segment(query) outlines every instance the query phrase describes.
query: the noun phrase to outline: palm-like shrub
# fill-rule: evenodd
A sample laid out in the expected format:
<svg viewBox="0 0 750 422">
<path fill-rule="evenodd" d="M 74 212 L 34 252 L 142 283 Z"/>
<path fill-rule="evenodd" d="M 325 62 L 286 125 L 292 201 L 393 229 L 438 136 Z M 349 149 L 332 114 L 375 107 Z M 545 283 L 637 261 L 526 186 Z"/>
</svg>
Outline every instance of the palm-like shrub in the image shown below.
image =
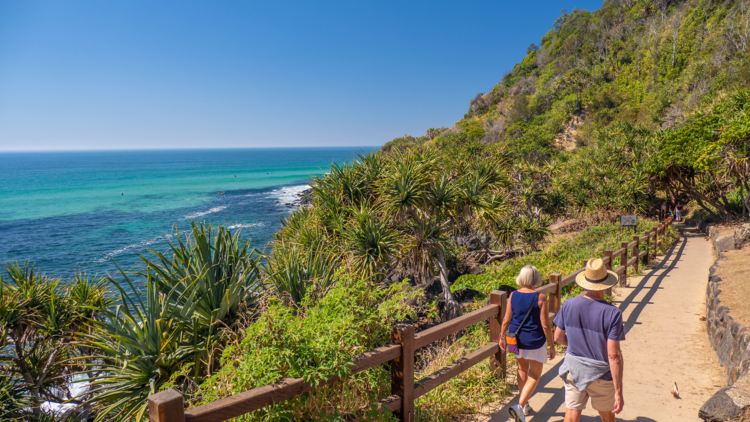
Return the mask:
<svg viewBox="0 0 750 422">
<path fill-rule="evenodd" d="M 136 284 L 145 286 L 145 301 L 141 294 L 130 296 L 121 288 L 121 304 L 106 312 L 106 318 L 96 324 L 96 330 L 88 336 L 86 344 L 99 357 L 98 374 L 93 381 L 94 388 L 92 401 L 99 406 L 98 420 L 124 415 L 141 421 L 145 416 L 148 395 L 158 391 L 178 371 L 191 373 L 183 378 L 185 390 L 195 386 L 215 369 L 223 348 L 222 328 L 235 326 L 243 314 L 252 314 L 265 290 L 260 277 L 259 254 L 236 234 L 232 234 L 223 226 L 214 231 L 210 226 L 193 224 L 190 237 L 183 238 L 178 231 L 176 243 L 172 243 L 167 254 L 152 251 L 153 259 L 142 256 L 147 269 L 135 273 L 136 281 L 122 271 L 122 281 L 128 283 L 135 292 Z"/>
<path fill-rule="evenodd" d="M 276 294 L 289 299 L 294 303 L 299 304 L 305 296 L 311 293 L 314 288 L 322 295 L 333 284 L 336 265 L 338 260 L 325 252 L 322 245 L 315 248 L 304 249 L 298 245 L 283 242 L 276 244 L 273 254 L 267 257 L 266 262 L 263 266 L 263 272 L 275 288 Z"/>
<path fill-rule="evenodd" d="M 77 275 L 72 285 L 63 285 L 59 280 L 48 277 L 36 271 L 29 263 L 23 265 L 13 264 L 6 266 L 7 279 L 0 275 L 0 378 L 0 400 L 3 404 L 0 408 L 0 414 L 13 415 L 27 419 L 38 420 L 44 416 L 41 406 L 43 402 L 61 403 L 73 399 L 67 387 L 75 371 L 81 368 L 79 362 L 69 360 L 82 354 L 82 347 L 77 341 L 87 322 L 99 318 L 104 310 L 111 302 L 111 296 L 102 279 Z"/>
<path fill-rule="evenodd" d="M 311 285 L 326 280 L 325 271 L 316 269 L 320 262 L 335 259 L 344 267 L 362 277 L 378 279 L 397 268 L 415 276 L 417 282 L 428 282 L 436 273 L 440 280 L 446 301 L 445 318 L 457 315 L 458 307 L 450 292 L 445 250 L 456 236 L 478 236 L 485 240 L 487 250 L 499 239 L 495 232 L 502 222 L 512 217 L 512 208 L 521 203 L 511 201 L 507 170 L 508 160 L 502 148 L 468 140 L 465 145 L 445 149 L 427 148 L 395 150 L 390 154 L 364 154 L 356 161 L 333 167 L 331 173 L 313 180 L 313 208 L 295 211 L 287 220 L 275 239 L 273 252 L 269 256 L 266 271 L 280 294 L 289 295 L 297 303 Z M 534 185 L 533 196 L 523 203 L 525 210 L 533 205 L 536 219 L 541 221 L 540 211 L 537 206 L 543 196 L 543 184 L 548 183 L 547 177 Z M 505 237 L 522 243 L 525 238 L 519 225 Z"/>
</svg>

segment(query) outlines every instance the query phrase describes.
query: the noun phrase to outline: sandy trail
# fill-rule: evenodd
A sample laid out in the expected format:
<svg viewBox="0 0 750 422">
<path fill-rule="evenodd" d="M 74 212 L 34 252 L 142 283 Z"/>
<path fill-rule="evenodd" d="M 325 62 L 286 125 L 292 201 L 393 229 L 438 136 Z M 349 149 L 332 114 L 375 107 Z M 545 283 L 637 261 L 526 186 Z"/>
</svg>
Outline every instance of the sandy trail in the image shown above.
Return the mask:
<svg viewBox="0 0 750 422">
<path fill-rule="evenodd" d="M 625 408 L 616 420 L 632 422 L 699 421 L 698 410 L 703 403 L 724 384 L 717 358 L 708 344 L 704 323 L 699 320 L 704 311 L 704 300 L 709 268 L 714 261 L 710 242 L 694 230 L 681 227 L 682 237 L 665 256 L 655 260 L 645 276 L 629 278 L 629 287 L 619 288 L 616 294 L 616 303 L 623 312 L 627 339 L 622 344 L 625 363 L 624 380 Z M 535 411 L 527 420 L 536 422 L 549 421 L 563 421 L 565 412 L 563 383 L 557 375 L 562 356 L 546 364 L 540 384 L 530 402 Z M 503 422 L 510 420 L 507 407 L 518 402 L 516 398 L 501 408 L 477 420 Z M 589 406 L 583 413 L 582 421 L 599 421 L 598 413 Z M 677 383 L 682 399 L 675 399 L 671 394 L 673 382 Z"/>
</svg>

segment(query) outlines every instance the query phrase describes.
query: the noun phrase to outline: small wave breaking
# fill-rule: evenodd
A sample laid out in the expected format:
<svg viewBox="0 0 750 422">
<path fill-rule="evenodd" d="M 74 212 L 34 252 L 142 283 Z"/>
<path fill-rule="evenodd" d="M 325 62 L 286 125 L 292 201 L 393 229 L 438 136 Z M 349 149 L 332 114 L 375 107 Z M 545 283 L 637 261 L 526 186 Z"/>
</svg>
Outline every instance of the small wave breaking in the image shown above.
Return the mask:
<svg viewBox="0 0 750 422">
<path fill-rule="evenodd" d="M 139 250 L 145 247 L 158 243 L 162 241 L 166 241 L 172 237 L 171 233 L 150 239 L 134 244 L 129 245 L 106 254 L 102 258 L 94 260 L 94 262 L 102 263 L 107 261 L 116 256 L 128 251 L 133 250 Z"/>
<path fill-rule="evenodd" d="M 311 189 L 308 185 L 299 185 L 297 186 L 293 186 L 276 189 L 270 192 L 271 196 L 276 196 L 281 203 L 291 203 L 297 200 L 299 194 L 308 190 Z"/>
<path fill-rule="evenodd" d="M 189 220 L 204 216 L 209 214 L 218 212 L 223 210 L 227 208 L 227 206 L 218 206 L 210 209 L 206 211 L 193 213 L 186 216 L 183 219 Z"/>
<path fill-rule="evenodd" d="M 231 225 L 227 227 L 230 230 L 237 229 L 254 227 L 263 225 L 263 223 L 253 223 L 251 224 L 237 224 Z"/>
</svg>

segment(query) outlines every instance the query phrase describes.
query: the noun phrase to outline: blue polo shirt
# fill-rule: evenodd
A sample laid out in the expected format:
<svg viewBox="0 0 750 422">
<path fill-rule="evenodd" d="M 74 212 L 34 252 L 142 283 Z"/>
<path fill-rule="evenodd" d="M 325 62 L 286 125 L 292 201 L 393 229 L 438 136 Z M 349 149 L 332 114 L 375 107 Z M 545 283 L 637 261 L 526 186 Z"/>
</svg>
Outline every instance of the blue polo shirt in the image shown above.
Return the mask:
<svg viewBox="0 0 750 422">
<path fill-rule="evenodd" d="M 555 325 L 566 332 L 568 343 L 567 353 L 574 356 L 592 359 L 608 363 L 607 340 L 625 341 L 625 333 L 621 310 L 605 301 L 598 301 L 580 296 L 565 301 L 553 321 Z M 612 380 L 610 373 L 600 378 L 604 380 Z"/>
</svg>

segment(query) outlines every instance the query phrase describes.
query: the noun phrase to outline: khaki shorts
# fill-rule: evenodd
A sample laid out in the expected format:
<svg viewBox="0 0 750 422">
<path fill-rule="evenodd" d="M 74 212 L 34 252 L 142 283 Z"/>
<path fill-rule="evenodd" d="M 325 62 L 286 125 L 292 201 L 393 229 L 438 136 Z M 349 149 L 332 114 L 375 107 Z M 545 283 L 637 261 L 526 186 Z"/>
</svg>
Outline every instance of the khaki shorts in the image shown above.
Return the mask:
<svg viewBox="0 0 750 422">
<path fill-rule="evenodd" d="M 566 408 L 572 410 L 581 410 L 585 409 L 590 396 L 592 407 L 598 411 L 612 411 L 615 407 L 615 389 L 613 381 L 607 381 L 599 379 L 593 382 L 582 392 L 577 389 L 574 384 L 571 375 L 568 374 L 565 384 L 565 398 Z"/>
</svg>

